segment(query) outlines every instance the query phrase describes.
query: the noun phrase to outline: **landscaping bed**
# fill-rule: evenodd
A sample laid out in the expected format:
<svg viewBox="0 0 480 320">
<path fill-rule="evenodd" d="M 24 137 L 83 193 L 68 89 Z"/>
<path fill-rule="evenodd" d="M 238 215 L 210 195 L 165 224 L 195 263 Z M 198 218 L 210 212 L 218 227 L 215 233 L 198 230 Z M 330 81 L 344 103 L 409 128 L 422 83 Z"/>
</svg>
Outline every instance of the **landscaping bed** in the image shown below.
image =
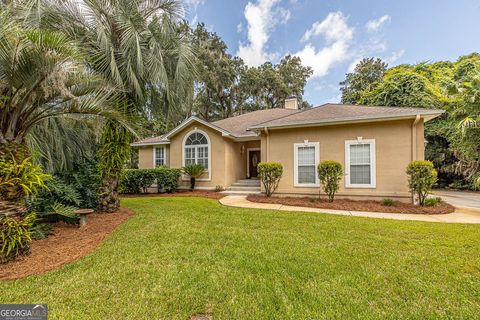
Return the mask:
<svg viewBox="0 0 480 320">
<path fill-rule="evenodd" d="M 219 192 L 209 191 L 202 191 L 198 190 L 192 191 L 186 191 L 182 190 L 174 193 L 155 193 L 133 194 L 124 194 L 121 196 L 126 198 L 137 197 L 201 197 L 213 199 L 217 199 L 217 200 L 222 198 L 226 195 Z"/>
<path fill-rule="evenodd" d="M 281 204 L 282 205 L 306 207 L 339 210 L 378 212 L 395 213 L 414 214 L 445 214 L 454 212 L 455 208 L 451 205 L 443 202 L 435 206 L 424 206 L 414 205 L 397 201 L 396 200 L 392 206 L 387 206 L 378 201 L 368 200 L 356 201 L 358 200 L 340 199 L 335 199 L 332 203 L 325 199 L 316 199 L 308 197 L 267 197 L 260 195 L 249 195 L 246 199 L 252 202 L 263 203 Z"/>
<path fill-rule="evenodd" d="M 41 274 L 59 267 L 82 257 L 95 250 L 112 231 L 119 225 L 134 214 L 130 209 L 123 208 L 115 213 L 94 213 L 89 215 L 87 225 L 81 228 L 76 225 L 67 224 L 63 222 L 56 223 L 54 226 L 54 233 L 46 238 L 41 240 L 32 241 L 31 246 L 30 254 L 22 257 L 14 261 L 4 264 L 0 264 L 0 279 L 17 279 L 32 275 Z"/>
</svg>

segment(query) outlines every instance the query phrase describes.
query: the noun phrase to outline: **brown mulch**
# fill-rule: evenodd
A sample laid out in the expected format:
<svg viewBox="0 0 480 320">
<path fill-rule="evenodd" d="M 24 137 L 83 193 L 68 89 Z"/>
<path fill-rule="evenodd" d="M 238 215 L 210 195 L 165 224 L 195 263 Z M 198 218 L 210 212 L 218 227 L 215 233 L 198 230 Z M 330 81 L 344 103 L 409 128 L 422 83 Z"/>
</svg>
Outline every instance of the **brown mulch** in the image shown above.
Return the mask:
<svg viewBox="0 0 480 320">
<path fill-rule="evenodd" d="M 316 208 L 341 210 L 356 211 L 381 212 L 388 213 L 421 214 L 445 214 L 454 212 L 455 208 L 451 205 L 443 202 L 436 206 L 430 207 L 409 204 L 398 201 L 395 202 L 394 206 L 384 206 L 380 201 L 367 200 L 357 201 L 359 200 L 339 199 L 335 199 L 332 203 L 324 199 L 317 199 L 306 197 L 268 197 L 256 195 L 248 195 L 247 200 L 260 203 L 267 203 Z"/>
<path fill-rule="evenodd" d="M 121 196 L 127 198 L 134 197 L 204 197 L 218 200 L 226 196 L 223 194 L 218 192 L 210 191 L 188 191 L 180 190 L 182 191 L 178 191 L 175 193 L 157 193 L 135 194 L 124 194 Z"/>
<path fill-rule="evenodd" d="M 113 230 L 119 225 L 134 215 L 133 211 L 126 208 L 122 208 L 118 212 L 112 213 L 93 213 L 88 216 L 88 221 L 87 225 L 81 228 L 61 222 L 54 225 L 54 233 L 45 239 L 32 241 L 30 254 L 8 263 L 0 265 L 0 279 L 5 280 L 9 280 L 21 278 L 32 275 L 41 274 L 60 267 L 65 264 L 72 262 L 94 251 Z"/>
</svg>

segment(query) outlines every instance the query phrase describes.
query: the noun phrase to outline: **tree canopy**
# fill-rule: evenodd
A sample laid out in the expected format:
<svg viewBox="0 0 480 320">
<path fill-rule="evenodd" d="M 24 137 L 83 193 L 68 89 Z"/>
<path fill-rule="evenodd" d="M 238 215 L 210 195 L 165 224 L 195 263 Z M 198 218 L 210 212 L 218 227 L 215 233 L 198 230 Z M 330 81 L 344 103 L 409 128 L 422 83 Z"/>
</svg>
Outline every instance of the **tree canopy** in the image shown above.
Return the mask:
<svg viewBox="0 0 480 320">
<path fill-rule="evenodd" d="M 304 88 L 308 79 L 312 74 L 312 69 L 302 65 L 300 58 L 286 55 L 278 64 L 267 62 L 257 67 L 248 67 L 243 60 L 228 53 L 228 48 L 224 41 L 215 33 L 207 30 L 204 24 L 201 23 L 189 31 L 192 43 L 192 48 L 197 57 L 198 76 L 195 80 L 195 92 L 192 111 L 206 120 L 216 120 L 244 113 L 249 111 L 279 107 L 288 96 L 296 95 L 303 107 L 309 107 L 308 103 L 303 102 Z"/>
<path fill-rule="evenodd" d="M 346 103 L 372 105 L 437 108 L 445 109 L 446 114 L 426 124 L 426 138 L 428 142 L 426 152 L 426 157 L 433 162 L 440 174 L 440 184 L 456 187 L 480 188 L 480 54 L 474 53 L 462 57 L 455 61 L 424 62 L 412 65 L 401 65 L 388 69 L 380 59 L 365 59 L 356 67 L 354 72 L 346 75 L 346 80 L 340 83 L 342 87 L 342 101 Z"/>
</svg>

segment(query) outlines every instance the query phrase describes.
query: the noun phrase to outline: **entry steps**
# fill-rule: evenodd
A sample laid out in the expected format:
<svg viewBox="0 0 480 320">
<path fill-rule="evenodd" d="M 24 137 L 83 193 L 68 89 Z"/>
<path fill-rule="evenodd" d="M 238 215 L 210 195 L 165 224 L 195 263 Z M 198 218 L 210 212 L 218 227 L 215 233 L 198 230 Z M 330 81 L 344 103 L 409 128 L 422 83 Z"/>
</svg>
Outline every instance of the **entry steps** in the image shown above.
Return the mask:
<svg viewBox="0 0 480 320">
<path fill-rule="evenodd" d="M 256 194 L 260 194 L 261 192 L 260 184 L 260 180 L 256 179 L 241 179 L 234 183 L 224 191 L 220 193 L 231 195 L 241 195 Z"/>
</svg>

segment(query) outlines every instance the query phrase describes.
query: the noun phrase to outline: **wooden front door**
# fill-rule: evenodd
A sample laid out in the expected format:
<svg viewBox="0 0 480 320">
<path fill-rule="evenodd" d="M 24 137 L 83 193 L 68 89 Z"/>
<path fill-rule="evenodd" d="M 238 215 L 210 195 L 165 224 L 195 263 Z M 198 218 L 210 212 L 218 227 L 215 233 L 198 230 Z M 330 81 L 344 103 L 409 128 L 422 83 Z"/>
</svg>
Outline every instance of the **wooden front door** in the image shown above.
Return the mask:
<svg viewBox="0 0 480 320">
<path fill-rule="evenodd" d="M 253 150 L 249 151 L 249 178 L 254 178 L 258 177 L 258 175 L 257 166 L 260 161 L 260 151 L 256 151 Z"/>
</svg>

